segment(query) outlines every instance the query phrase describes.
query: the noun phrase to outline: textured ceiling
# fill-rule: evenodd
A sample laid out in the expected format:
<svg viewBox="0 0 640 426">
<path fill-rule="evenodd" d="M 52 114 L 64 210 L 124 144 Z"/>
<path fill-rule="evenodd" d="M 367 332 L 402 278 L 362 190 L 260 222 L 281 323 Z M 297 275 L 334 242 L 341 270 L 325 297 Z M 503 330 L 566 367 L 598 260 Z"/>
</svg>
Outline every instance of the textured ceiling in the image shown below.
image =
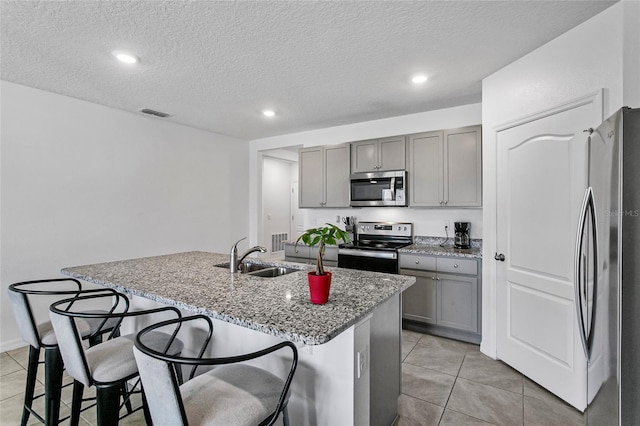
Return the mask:
<svg viewBox="0 0 640 426">
<path fill-rule="evenodd" d="M 129 111 L 150 108 L 174 115 L 166 120 L 244 139 L 252 139 L 437 109 L 481 101 L 481 79 L 612 5 L 612 1 L 422 1 L 280 1 L 1 1 L 1 79 Z M 113 59 L 112 50 L 130 50 L 141 58 L 141 63 L 127 68 Z M 431 79 L 419 88 L 409 81 L 414 72 L 425 72 Z M 269 106 L 278 116 L 268 120 L 260 112 Z"/>
</svg>

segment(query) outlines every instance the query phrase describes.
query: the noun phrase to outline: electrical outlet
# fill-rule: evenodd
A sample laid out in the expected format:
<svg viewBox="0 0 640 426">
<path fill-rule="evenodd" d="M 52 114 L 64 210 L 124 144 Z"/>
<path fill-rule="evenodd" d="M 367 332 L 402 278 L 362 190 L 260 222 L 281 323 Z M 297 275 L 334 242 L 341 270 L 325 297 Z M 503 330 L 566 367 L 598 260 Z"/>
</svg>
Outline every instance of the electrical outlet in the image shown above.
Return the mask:
<svg viewBox="0 0 640 426">
<path fill-rule="evenodd" d="M 340 215 L 337 215 L 336 218 L 336 223 L 340 223 L 341 219 Z"/>
<path fill-rule="evenodd" d="M 357 352 L 357 377 L 358 379 L 365 373 L 368 368 L 368 346 L 363 349 L 362 350 Z"/>
<path fill-rule="evenodd" d="M 450 232 L 451 230 L 451 228 L 450 221 L 443 221 L 444 228 L 445 232 Z"/>
</svg>

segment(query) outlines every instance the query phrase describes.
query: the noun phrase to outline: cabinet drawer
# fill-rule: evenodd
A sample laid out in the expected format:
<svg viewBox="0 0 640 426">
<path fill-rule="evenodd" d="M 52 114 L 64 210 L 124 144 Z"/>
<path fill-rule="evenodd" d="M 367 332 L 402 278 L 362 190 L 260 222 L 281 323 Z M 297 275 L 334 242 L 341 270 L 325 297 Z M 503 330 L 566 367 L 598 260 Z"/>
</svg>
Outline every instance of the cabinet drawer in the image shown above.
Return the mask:
<svg viewBox="0 0 640 426">
<path fill-rule="evenodd" d="M 437 258 L 437 272 L 460 274 L 473 275 L 478 275 L 478 265 L 476 260 L 463 259 L 451 258 Z"/>
<path fill-rule="evenodd" d="M 302 258 L 308 259 L 310 254 L 309 247 L 303 244 L 298 244 L 297 246 L 294 244 L 285 244 L 285 257 Z"/>
<path fill-rule="evenodd" d="M 325 246 L 325 253 L 323 257 L 323 261 L 335 261 L 337 264 L 338 256 L 338 250 L 337 246 Z M 308 256 L 310 259 L 315 261 L 317 258 L 319 250 L 319 246 L 314 246 L 312 247 L 308 247 Z"/>
<path fill-rule="evenodd" d="M 416 254 L 404 253 L 400 253 L 399 260 L 400 268 L 423 270 L 436 271 L 436 257 L 424 255 Z"/>
</svg>

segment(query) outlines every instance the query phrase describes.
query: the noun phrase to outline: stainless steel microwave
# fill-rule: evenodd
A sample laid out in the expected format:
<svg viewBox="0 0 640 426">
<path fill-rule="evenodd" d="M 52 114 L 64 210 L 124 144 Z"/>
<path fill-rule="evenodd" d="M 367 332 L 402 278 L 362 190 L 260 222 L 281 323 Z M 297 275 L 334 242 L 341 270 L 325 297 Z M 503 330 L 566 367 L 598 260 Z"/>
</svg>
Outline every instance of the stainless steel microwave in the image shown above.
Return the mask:
<svg viewBox="0 0 640 426">
<path fill-rule="evenodd" d="M 350 175 L 350 206 L 355 207 L 394 206 L 407 206 L 406 192 L 407 178 L 407 171 L 388 171 L 386 172 L 356 173 Z"/>
</svg>

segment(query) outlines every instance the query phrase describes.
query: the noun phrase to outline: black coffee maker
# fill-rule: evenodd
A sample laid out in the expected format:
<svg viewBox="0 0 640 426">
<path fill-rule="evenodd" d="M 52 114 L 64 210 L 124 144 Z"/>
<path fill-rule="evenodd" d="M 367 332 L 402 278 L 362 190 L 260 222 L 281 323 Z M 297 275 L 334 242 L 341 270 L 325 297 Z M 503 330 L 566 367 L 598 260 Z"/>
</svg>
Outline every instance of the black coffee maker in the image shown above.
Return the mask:
<svg viewBox="0 0 640 426">
<path fill-rule="evenodd" d="M 469 239 L 470 223 L 468 222 L 454 222 L 455 232 L 455 248 L 468 249 L 470 246 L 470 237 Z"/>
</svg>

